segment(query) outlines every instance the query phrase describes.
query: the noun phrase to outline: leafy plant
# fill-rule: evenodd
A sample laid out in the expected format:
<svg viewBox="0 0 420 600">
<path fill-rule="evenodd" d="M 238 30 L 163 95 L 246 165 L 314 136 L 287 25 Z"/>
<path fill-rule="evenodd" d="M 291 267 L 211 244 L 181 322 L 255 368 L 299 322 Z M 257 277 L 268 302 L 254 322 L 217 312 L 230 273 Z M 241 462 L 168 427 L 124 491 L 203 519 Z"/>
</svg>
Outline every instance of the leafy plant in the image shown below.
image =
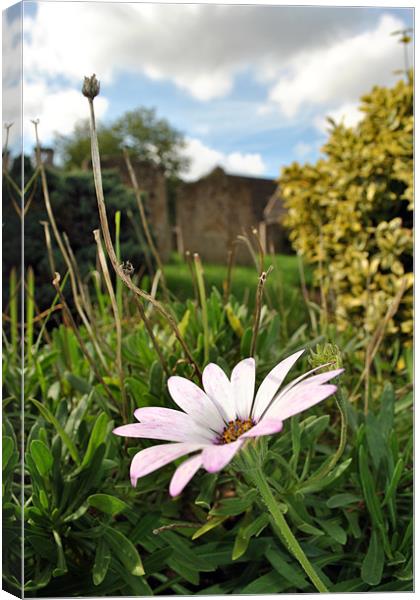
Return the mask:
<svg viewBox="0 0 420 600">
<path fill-rule="evenodd" d="M 309 262 L 316 265 L 314 276 L 323 289 L 325 295 L 329 294 L 338 327 L 342 330 L 356 323 L 364 334 L 372 334 L 386 318 L 386 337 L 410 343 L 413 330 L 412 313 L 413 253 L 413 97 L 412 74 L 407 82 L 399 81 L 394 88 L 376 88 L 362 98 L 361 110 L 365 116 L 353 129 L 331 121 L 330 137 L 323 149 L 326 156 L 314 165 L 299 165 L 295 163 L 283 170 L 280 180 L 280 191 L 289 210 L 287 220 L 293 245 Z M 400 292 L 403 278 L 406 285 L 398 310 L 387 319 L 386 313 Z"/>
</svg>

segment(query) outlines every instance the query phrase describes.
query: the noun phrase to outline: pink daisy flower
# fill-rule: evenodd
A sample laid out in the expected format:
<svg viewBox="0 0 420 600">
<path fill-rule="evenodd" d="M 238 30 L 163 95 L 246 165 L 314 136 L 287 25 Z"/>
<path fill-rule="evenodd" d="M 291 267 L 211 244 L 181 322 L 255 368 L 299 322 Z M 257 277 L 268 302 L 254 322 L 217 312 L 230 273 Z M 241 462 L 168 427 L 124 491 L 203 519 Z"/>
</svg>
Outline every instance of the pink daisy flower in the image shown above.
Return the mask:
<svg viewBox="0 0 420 600">
<path fill-rule="evenodd" d="M 227 465 L 248 439 L 276 433 L 282 430 L 284 420 L 311 407 L 334 393 L 337 387 L 326 382 L 342 373 L 344 369 L 338 369 L 308 377 L 322 365 L 293 380 L 282 389 L 280 387 L 289 371 L 305 350 L 301 350 L 283 360 L 269 372 L 261 384 L 254 398 L 255 380 L 255 362 L 253 358 L 244 359 L 234 367 L 230 380 L 218 365 L 209 363 L 204 370 L 202 380 L 204 391 L 188 379 L 177 376 L 169 377 L 168 388 L 172 398 L 182 411 L 158 407 L 139 408 L 133 414 L 139 422 L 117 427 L 113 433 L 122 436 L 153 439 L 171 442 L 143 449 L 133 457 L 130 470 L 131 483 L 135 486 L 138 479 L 185 455 L 194 454 L 177 468 L 170 483 L 169 493 L 177 497 L 200 468 L 212 473 L 219 471 Z"/>
</svg>

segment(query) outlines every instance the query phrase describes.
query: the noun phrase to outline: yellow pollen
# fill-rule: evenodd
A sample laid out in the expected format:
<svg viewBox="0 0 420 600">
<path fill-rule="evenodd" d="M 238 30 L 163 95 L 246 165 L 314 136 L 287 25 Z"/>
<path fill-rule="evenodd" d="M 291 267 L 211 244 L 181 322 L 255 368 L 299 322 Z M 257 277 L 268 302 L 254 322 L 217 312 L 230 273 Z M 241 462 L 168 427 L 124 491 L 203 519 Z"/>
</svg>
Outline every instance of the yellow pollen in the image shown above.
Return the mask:
<svg viewBox="0 0 420 600">
<path fill-rule="evenodd" d="M 220 444 L 227 444 L 235 441 L 244 433 L 250 429 L 254 426 L 252 419 L 243 420 L 238 418 L 233 421 L 229 421 L 228 425 L 225 428 L 220 436 L 219 441 Z"/>
</svg>

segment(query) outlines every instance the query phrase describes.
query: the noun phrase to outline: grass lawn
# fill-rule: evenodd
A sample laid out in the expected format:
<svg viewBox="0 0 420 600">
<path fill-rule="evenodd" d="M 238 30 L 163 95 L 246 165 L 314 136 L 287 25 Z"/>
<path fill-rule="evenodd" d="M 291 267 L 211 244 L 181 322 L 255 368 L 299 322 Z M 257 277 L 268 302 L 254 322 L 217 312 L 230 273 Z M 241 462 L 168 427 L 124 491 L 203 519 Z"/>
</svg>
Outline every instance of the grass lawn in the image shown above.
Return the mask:
<svg viewBox="0 0 420 600">
<path fill-rule="evenodd" d="M 301 320 L 301 316 L 304 309 L 301 291 L 297 257 L 293 255 L 277 255 L 273 257 L 266 257 L 266 269 L 272 264 L 273 270 L 267 279 L 267 291 L 274 307 L 279 309 L 282 303 L 292 318 Z M 165 272 L 169 288 L 181 301 L 193 296 L 194 292 L 189 267 L 178 255 L 173 254 L 169 263 L 165 267 Z M 235 297 L 252 306 L 254 305 L 255 293 L 258 280 L 258 274 L 256 268 L 252 266 L 244 266 L 236 265 L 233 270 L 231 291 Z M 222 264 L 203 264 L 206 284 L 208 292 L 215 286 L 223 295 L 223 283 L 227 274 L 227 266 Z M 308 268 L 305 273 L 307 282 L 311 281 Z"/>
</svg>

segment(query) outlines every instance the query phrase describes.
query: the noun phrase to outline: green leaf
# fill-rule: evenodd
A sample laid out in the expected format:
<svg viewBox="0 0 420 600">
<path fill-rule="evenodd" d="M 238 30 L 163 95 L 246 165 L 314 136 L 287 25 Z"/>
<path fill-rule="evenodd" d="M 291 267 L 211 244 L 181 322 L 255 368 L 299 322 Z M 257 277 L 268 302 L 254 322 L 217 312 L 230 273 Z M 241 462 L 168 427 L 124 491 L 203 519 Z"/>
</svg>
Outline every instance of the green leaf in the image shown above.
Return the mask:
<svg viewBox="0 0 420 600">
<path fill-rule="evenodd" d="M 14 442 L 12 438 L 8 436 L 4 436 L 2 442 L 2 469 L 4 472 L 6 468 L 11 457 L 13 453 L 14 447 Z"/>
<path fill-rule="evenodd" d="M 57 550 L 57 565 L 53 572 L 54 577 L 60 576 L 64 574 L 68 571 L 62 544 L 61 538 L 59 534 L 56 530 L 53 530 L 53 536 L 56 544 Z"/>
<path fill-rule="evenodd" d="M 109 515 L 114 516 L 125 510 L 129 508 L 127 504 L 123 501 L 118 498 L 112 496 L 107 494 L 99 493 L 88 497 L 87 501 L 89 505 Z"/>
<path fill-rule="evenodd" d="M 361 501 L 361 497 L 353 494 L 347 493 L 343 493 L 335 495 L 328 499 L 327 503 L 326 503 L 329 508 L 334 508 L 346 506 Z"/>
<path fill-rule="evenodd" d="M 161 396 L 163 383 L 163 370 L 161 365 L 159 361 L 155 361 L 152 365 L 149 376 L 149 389 L 151 394 L 158 398 Z"/>
<path fill-rule="evenodd" d="M 207 562 L 202 559 L 190 546 L 190 542 L 185 540 L 182 536 L 178 535 L 171 531 L 165 531 L 160 534 L 160 537 L 176 551 L 174 557 L 181 562 L 191 568 L 198 571 L 211 571 L 212 569 Z"/>
<path fill-rule="evenodd" d="M 53 457 L 51 452 L 47 446 L 43 442 L 39 440 L 32 440 L 30 447 L 30 452 L 34 462 L 40 474 L 44 477 L 51 471 L 53 464 Z"/>
<path fill-rule="evenodd" d="M 195 585 L 199 585 L 200 578 L 199 573 L 196 569 L 192 567 L 190 563 L 186 564 L 184 561 L 179 558 L 171 557 L 168 561 L 168 566 L 174 571 L 191 584 Z"/>
<path fill-rule="evenodd" d="M 88 465 L 92 458 L 96 450 L 100 444 L 105 442 L 107 436 L 108 424 L 109 423 L 107 415 L 103 411 L 96 420 L 94 426 L 92 430 L 87 449 L 82 461 L 81 468 L 83 468 Z"/>
<path fill-rule="evenodd" d="M 258 495 L 256 490 L 251 490 L 242 498 L 229 498 L 221 501 L 217 507 L 212 508 L 209 514 L 213 516 L 234 516 L 238 515 L 242 513 L 252 505 Z"/>
<path fill-rule="evenodd" d="M 88 505 L 84 503 L 77 509 L 77 510 L 67 516 L 63 519 L 63 522 L 69 522 L 74 521 L 78 519 L 85 514 L 88 509 Z"/>
<path fill-rule="evenodd" d="M 245 527 L 243 531 L 243 536 L 249 538 L 253 537 L 254 535 L 259 536 L 260 534 L 269 523 L 269 518 L 267 514 L 261 514 Z"/>
<path fill-rule="evenodd" d="M 352 462 L 352 458 L 350 458 L 340 464 L 327 475 L 319 480 L 313 480 L 312 483 L 310 479 L 298 490 L 305 494 L 311 492 L 319 491 L 329 485 L 341 476 L 348 468 Z"/>
<path fill-rule="evenodd" d="M 217 527 L 222 523 L 229 517 L 226 516 L 217 516 L 219 517 L 214 517 L 209 519 L 203 526 L 196 531 L 194 533 L 191 539 L 194 540 L 200 537 L 209 531 L 210 531 L 216 527 Z"/>
<path fill-rule="evenodd" d="M 360 445 L 359 452 L 359 470 L 362 488 L 367 507 L 371 516 L 373 525 L 377 526 L 383 530 L 384 528 L 384 521 L 379 501 L 376 493 L 373 479 L 367 463 L 367 459 L 364 447 Z"/>
<path fill-rule="evenodd" d="M 324 520 L 318 519 L 318 522 L 320 525 L 329 536 L 340 544 L 342 545 L 346 544 L 347 539 L 347 535 L 345 531 L 338 523 L 334 521 Z"/>
<path fill-rule="evenodd" d="M 380 429 L 378 420 L 371 414 L 368 414 L 366 418 L 366 429 L 365 427 L 366 436 L 369 452 L 372 458 L 375 469 L 376 471 L 382 463 L 387 460 L 388 451 L 388 447 Z"/>
<path fill-rule="evenodd" d="M 249 327 L 244 331 L 244 332 L 241 339 L 240 349 L 240 353 L 241 357 L 247 357 L 250 355 L 250 351 L 253 333 L 253 328 Z"/>
<path fill-rule="evenodd" d="M 379 584 L 382 578 L 384 563 L 384 554 L 383 545 L 379 539 L 375 528 L 371 533 L 368 550 L 363 560 L 361 571 L 361 576 L 364 582 L 370 585 L 375 585 Z"/>
<path fill-rule="evenodd" d="M 104 529 L 105 538 L 115 555 L 130 573 L 135 576 L 142 576 L 145 574 L 142 562 L 139 553 L 131 541 L 123 534 L 119 530 L 106 526 Z"/>
<path fill-rule="evenodd" d="M 42 488 L 39 492 L 39 498 L 41 505 L 42 506 L 44 510 L 47 510 L 49 506 L 48 498 L 45 491 Z"/>
<path fill-rule="evenodd" d="M 283 558 L 277 550 L 271 547 L 265 551 L 265 555 L 275 570 L 287 580 L 291 585 L 295 586 L 299 589 L 303 589 L 309 585 L 305 578 L 304 574 Z"/>
<path fill-rule="evenodd" d="M 272 571 L 256 579 L 241 589 L 240 593 L 243 594 L 254 594 L 252 595 L 263 594 L 278 593 L 280 589 L 282 589 L 284 582 L 284 578 L 279 574 L 275 571 Z"/>
<path fill-rule="evenodd" d="M 72 458 L 76 464 L 80 464 L 80 459 L 75 445 L 71 439 L 60 424 L 56 417 L 49 411 L 50 410 L 38 401 L 38 400 L 31 398 L 32 403 L 36 406 L 43 417 L 47 421 L 53 425 L 65 445 L 68 449 Z"/>
<path fill-rule="evenodd" d="M 104 539 L 101 536 L 96 550 L 95 559 L 94 565 L 92 571 L 92 576 L 93 582 L 95 586 L 99 585 L 104 579 L 107 573 L 111 559 L 110 550 Z"/>
<path fill-rule="evenodd" d="M 218 477 L 216 474 L 208 473 L 201 478 L 200 485 L 200 492 L 195 501 L 195 505 L 196 504 L 210 510 L 214 492 Z"/>
<path fill-rule="evenodd" d="M 395 495 L 399 481 L 403 471 L 404 466 L 404 462 L 401 457 L 395 466 L 390 482 L 387 487 L 386 493 L 382 505 L 383 506 L 389 502 L 391 498 Z"/>
<path fill-rule="evenodd" d="M 390 432 L 393 426 L 394 419 L 395 401 L 395 395 L 393 387 L 390 382 L 386 382 L 380 400 L 381 409 L 378 415 L 377 420 L 383 435 L 386 439 Z"/>
<path fill-rule="evenodd" d="M 301 445 L 301 436 L 302 430 L 299 424 L 299 415 L 294 415 L 291 419 L 291 427 L 292 447 L 293 451 L 291 460 L 290 461 L 290 465 L 295 472 L 298 461 Z"/>
<path fill-rule="evenodd" d="M 249 537 L 245 537 L 239 532 L 235 538 L 234 545 L 232 551 L 232 560 L 236 560 L 242 556 L 246 551 L 248 547 L 249 543 Z"/>
<path fill-rule="evenodd" d="M 66 373 L 65 376 L 67 380 L 73 388 L 75 390 L 83 394 L 89 394 L 92 389 L 92 385 L 87 381 L 77 376 L 72 373 Z"/>
<path fill-rule="evenodd" d="M 303 432 L 303 437 L 308 444 L 308 442 L 312 443 L 322 434 L 329 425 L 330 417 L 329 415 L 323 415 L 313 420 L 308 426 L 306 426 Z"/>
<path fill-rule="evenodd" d="M 173 554 L 172 548 L 165 547 L 154 552 L 144 560 L 144 568 L 147 575 L 149 575 L 156 572 L 157 573 L 161 572 L 162 566 L 166 563 L 168 558 Z"/>
</svg>

